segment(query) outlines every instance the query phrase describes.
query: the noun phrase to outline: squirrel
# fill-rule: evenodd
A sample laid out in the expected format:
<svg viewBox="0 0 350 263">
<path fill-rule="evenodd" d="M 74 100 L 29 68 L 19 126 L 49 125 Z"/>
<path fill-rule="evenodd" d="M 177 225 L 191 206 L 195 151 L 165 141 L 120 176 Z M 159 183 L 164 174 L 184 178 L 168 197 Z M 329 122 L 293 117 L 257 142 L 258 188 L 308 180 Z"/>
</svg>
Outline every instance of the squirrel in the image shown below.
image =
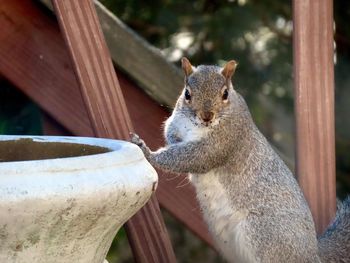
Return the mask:
<svg viewBox="0 0 350 263">
<path fill-rule="evenodd" d="M 326 231 L 324 235 L 317 239 L 314 223 L 309 207 L 297 182 L 292 173 L 255 125 L 244 99 L 233 87 L 231 79 L 235 71 L 237 64 L 234 60 L 227 62 L 224 67 L 208 65 L 192 66 L 188 59 L 182 57 L 182 68 L 185 74 L 185 82 L 183 91 L 177 101 L 171 116 L 166 120 L 164 130 L 166 146 L 152 152 L 138 135 L 133 134 L 131 141 L 139 146 L 147 159 L 154 167 L 175 173 L 188 173 L 195 188 L 202 212 L 211 234 L 221 255 L 229 262 L 294 262 L 298 263 L 315 262 L 350 262 L 350 198 L 346 199 L 337 213 L 336 218 Z"/>
</svg>

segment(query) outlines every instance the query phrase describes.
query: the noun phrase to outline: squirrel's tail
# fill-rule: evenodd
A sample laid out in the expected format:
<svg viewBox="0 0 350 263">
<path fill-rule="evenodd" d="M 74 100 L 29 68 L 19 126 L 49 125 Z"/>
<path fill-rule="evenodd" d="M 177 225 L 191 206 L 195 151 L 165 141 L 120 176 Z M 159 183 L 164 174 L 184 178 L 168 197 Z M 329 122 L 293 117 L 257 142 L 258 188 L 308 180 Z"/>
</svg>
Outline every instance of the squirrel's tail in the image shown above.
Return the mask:
<svg viewBox="0 0 350 263">
<path fill-rule="evenodd" d="M 318 241 L 319 251 L 322 262 L 332 262 L 350 263 L 350 195 L 339 205 L 335 219 L 332 223 L 327 229 L 325 233 L 320 237 Z"/>
</svg>

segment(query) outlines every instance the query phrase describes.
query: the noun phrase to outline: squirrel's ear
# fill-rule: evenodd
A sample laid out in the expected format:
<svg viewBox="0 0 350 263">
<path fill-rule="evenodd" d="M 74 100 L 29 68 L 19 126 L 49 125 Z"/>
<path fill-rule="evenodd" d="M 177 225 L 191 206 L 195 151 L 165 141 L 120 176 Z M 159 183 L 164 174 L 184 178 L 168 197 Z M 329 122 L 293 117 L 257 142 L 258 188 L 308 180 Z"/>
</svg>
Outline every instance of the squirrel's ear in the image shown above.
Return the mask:
<svg viewBox="0 0 350 263">
<path fill-rule="evenodd" d="M 182 68 L 184 72 L 186 77 L 187 77 L 193 73 L 193 68 L 191 64 L 187 58 L 185 57 L 184 56 L 181 60 L 182 66 Z"/>
<path fill-rule="evenodd" d="M 228 62 L 227 62 L 225 66 L 224 67 L 221 72 L 223 76 L 227 79 L 231 79 L 231 78 L 233 75 L 235 71 L 237 65 L 236 61 L 232 60 Z"/>
</svg>

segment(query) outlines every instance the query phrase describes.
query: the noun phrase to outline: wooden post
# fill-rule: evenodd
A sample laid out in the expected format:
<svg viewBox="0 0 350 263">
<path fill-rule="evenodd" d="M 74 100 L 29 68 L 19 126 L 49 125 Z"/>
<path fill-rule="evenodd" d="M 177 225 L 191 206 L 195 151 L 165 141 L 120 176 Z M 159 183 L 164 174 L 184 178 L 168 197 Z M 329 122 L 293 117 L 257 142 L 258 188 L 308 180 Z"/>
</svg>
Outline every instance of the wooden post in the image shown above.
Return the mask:
<svg viewBox="0 0 350 263">
<path fill-rule="evenodd" d="M 95 134 L 99 137 L 129 139 L 129 132 L 133 130 L 128 112 L 126 107 L 106 44 L 104 40 L 97 16 L 92 1 L 88 0 L 79 1 L 73 0 L 53 0 L 55 10 L 61 29 L 63 35 L 66 41 L 79 84 L 80 88 L 90 119 Z M 150 201 L 133 217 L 126 223 L 126 229 L 136 262 L 176 262 L 175 256 L 160 211 L 156 197 L 154 194 Z"/>
<path fill-rule="evenodd" d="M 336 208 L 335 177 L 335 152 L 334 129 L 334 93 L 333 32 L 333 5 L 332 0 L 293 0 L 293 7 L 294 33 L 293 39 L 295 92 L 296 138 L 296 165 L 297 177 L 311 208 L 312 213 L 316 224 L 317 232 L 321 234 L 334 216 Z"/>
</svg>

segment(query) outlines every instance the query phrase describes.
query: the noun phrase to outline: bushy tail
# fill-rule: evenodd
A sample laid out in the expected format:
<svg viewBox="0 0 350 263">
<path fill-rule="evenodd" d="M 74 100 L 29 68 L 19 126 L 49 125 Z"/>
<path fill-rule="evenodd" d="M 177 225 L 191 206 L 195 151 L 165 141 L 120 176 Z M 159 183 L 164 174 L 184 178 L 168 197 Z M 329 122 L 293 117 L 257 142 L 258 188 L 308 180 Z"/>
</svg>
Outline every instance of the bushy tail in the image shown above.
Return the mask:
<svg viewBox="0 0 350 263">
<path fill-rule="evenodd" d="M 333 263 L 341 262 L 342 263 L 350 263 L 350 195 L 343 203 L 339 205 L 337 212 L 336 217 L 333 223 L 328 227 L 326 231 L 319 239 L 319 249 L 320 255 L 322 262 Z"/>
</svg>

